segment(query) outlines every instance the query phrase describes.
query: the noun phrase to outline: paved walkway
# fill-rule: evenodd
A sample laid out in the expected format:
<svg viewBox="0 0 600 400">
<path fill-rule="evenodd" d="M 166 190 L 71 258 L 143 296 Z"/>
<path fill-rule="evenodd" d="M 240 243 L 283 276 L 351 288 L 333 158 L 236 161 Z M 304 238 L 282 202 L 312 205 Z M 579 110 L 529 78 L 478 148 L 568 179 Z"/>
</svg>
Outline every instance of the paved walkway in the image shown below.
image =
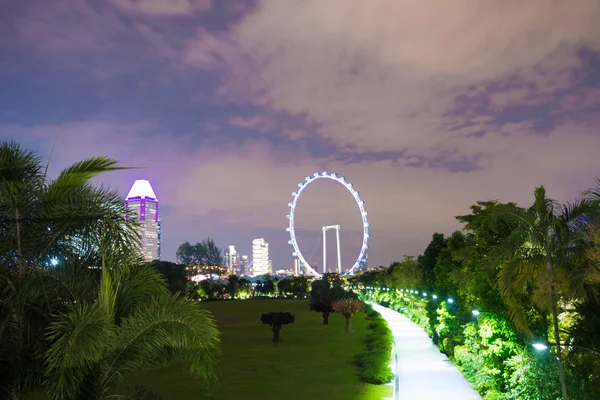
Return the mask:
<svg viewBox="0 0 600 400">
<path fill-rule="evenodd" d="M 396 353 L 394 357 L 395 362 L 394 371 L 396 375 L 394 400 L 482 400 L 479 395 L 456 367 L 433 343 L 424 330 L 405 316 L 395 311 L 377 304 L 371 303 L 373 307 L 388 323 L 395 337 L 395 347 Z"/>
</svg>

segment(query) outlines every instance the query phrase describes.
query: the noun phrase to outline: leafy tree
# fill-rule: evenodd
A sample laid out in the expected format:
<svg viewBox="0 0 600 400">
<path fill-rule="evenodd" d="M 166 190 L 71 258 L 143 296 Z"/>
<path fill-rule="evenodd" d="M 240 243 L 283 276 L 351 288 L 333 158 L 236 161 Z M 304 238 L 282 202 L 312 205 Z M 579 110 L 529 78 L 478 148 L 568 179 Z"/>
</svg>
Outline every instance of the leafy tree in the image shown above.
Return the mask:
<svg viewBox="0 0 600 400">
<path fill-rule="evenodd" d="M 226 285 L 227 289 L 227 291 L 231 297 L 231 299 L 235 299 L 237 294 L 240 287 L 240 283 L 241 279 L 236 275 L 231 275 L 228 277 L 228 281 Z"/>
<path fill-rule="evenodd" d="M 419 286 L 422 281 L 422 273 L 414 257 L 410 256 L 405 256 L 403 262 L 393 262 L 386 270 L 383 278 L 385 286 L 397 288 L 414 288 Z"/>
<path fill-rule="evenodd" d="M 272 342 L 277 342 L 281 341 L 280 336 L 280 331 L 283 325 L 289 324 L 295 322 L 295 316 L 288 312 L 270 312 L 261 314 L 261 322 L 264 324 L 268 324 L 271 326 L 273 334 Z"/>
<path fill-rule="evenodd" d="M 215 243 L 212 238 L 206 238 L 192 246 L 188 241 L 180 245 L 176 253 L 177 259 L 184 264 L 195 267 L 197 273 L 216 275 L 221 275 L 225 273 L 225 269 L 223 267 L 223 252 Z"/>
<path fill-rule="evenodd" d="M 350 332 L 351 317 L 356 314 L 364 310 L 364 303 L 357 299 L 347 298 L 348 299 L 343 299 L 333 302 L 333 310 L 342 314 L 345 318 L 345 332 Z"/>
<path fill-rule="evenodd" d="M 176 257 L 178 261 L 185 265 L 195 266 L 200 264 L 200 257 L 198 257 L 195 246 L 191 245 L 190 243 L 186 241 L 177 248 L 176 253 Z"/>
<path fill-rule="evenodd" d="M 296 276 L 298 277 L 293 277 L 282 279 L 277 282 L 277 289 L 280 295 L 287 297 L 298 297 L 302 298 L 305 297 L 308 291 L 308 279 L 303 276 Z"/>
<path fill-rule="evenodd" d="M 551 311 L 554 342 L 560 344 L 559 314 L 560 300 L 570 301 L 576 293 L 581 295 L 586 276 L 585 265 L 585 254 L 588 244 L 582 235 L 586 228 L 585 217 L 594 211 L 590 202 L 582 198 L 571 204 L 561 205 L 547 197 L 544 187 L 537 187 L 534 194 L 535 199 L 533 205 L 523 212 L 510 214 L 518 224 L 509 237 L 504 247 L 504 261 L 500 270 L 499 283 L 502 296 L 508 306 L 511 317 L 517 328 L 530 332 L 524 316 L 522 299 L 529 294 L 537 305 Z M 564 399 L 568 398 L 561 346 L 555 346 L 558 361 L 562 395 Z"/>
<path fill-rule="evenodd" d="M 341 285 L 342 281 L 341 280 L 331 279 L 330 280 L 326 273 L 321 279 L 314 280 L 311 285 L 309 306 L 310 310 L 322 313 L 324 325 L 328 325 L 329 317 L 332 312 L 334 312 L 333 303 L 338 300 L 346 298 L 352 298 L 356 295 L 345 291 Z"/>
<path fill-rule="evenodd" d="M 268 274 L 262 276 L 261 279 L 257 280 L 256 283 L 255 291 L 263 295 L 270 295 L 275 293 L 276 278 L 274 278 Z"/>
<path fill-rule="evenodd" d="M 186 266 L 182 264 L 178 264 L 166 261 L 155 260 L 150 263 L 150 266 L 156 270 L 165 277 L 168 286 L 171 293 L 186 293 L 186 289 L 188 280 L 187 279 Z"/>
<path fill-rule="evenodd" d="M 435 284 L 435 276 L 434 271 L 437 259 L 437 258 L 442 250 L 447 247 L 446 239 L 443 234 L 437 232 L 433 234 L 431 241 L 425 250 L 422 256 L 419 256 L 417 260 L 420 271 L 421 270 L 423 278 L 423 282 L 426 288 L 433 288 Z"/>
</svg>

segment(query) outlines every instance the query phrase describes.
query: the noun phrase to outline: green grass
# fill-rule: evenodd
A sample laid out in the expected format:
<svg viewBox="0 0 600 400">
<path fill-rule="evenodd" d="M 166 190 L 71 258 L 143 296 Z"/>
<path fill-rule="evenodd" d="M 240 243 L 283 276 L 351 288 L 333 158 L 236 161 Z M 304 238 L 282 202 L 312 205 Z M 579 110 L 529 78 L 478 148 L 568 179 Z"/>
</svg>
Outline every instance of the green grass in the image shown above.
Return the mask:
<svg viewBox="0 0 600 400">
<path fill-rule="evenodd" d="M 353 360 L 355 355 L 366 350 L 365 338 L 369 332 L 364 312 L 352 318 L 352 333 L 344 333 L 344 318 L 340 315 L 332 313 L 328 326 L 323 325 L 321 314 L 309 311 L 307 300 L 272 300 L 245 300 L 212 302 L 202 303 L 215 317 L 222 333 L 222 361 L 219 387 L 204 395 L 201 385 L 189 377 L 183 366 L 175 364 L 141 374 L 135 381 L 159 391 L 166 400 L 237 399 L 277 399 L 378 400 L 391 395 L 391 387 L 366 384 L 359 380 L 359 371 Z M 296 323 L 282 327 L 281 335 L 282 342 L 273 344 L 269 326 L 260 324 L 260 314 L 269 311 L 289 311 L 296 314 Z"/>
</svg>

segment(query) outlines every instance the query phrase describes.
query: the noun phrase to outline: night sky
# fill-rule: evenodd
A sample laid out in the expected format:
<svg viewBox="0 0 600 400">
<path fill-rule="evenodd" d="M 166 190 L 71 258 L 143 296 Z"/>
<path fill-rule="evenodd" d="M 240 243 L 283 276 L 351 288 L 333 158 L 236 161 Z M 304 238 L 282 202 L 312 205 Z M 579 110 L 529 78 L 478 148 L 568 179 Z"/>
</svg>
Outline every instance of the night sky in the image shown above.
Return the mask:
<svg viewBox="0 0 600 400">
<path fill-rule="evenodd" d="M 185 240 L 196 242 L 209 235 L 222 247 L 233 244 L 243 253 L 250 253 L 252 238 L 263 237 L 270 243 L 274 268 L 290 268 L 293 258 L 285 228 L 291 194 L 306 175 L 325 170 L 343 175 L 359 190 L 372 223 L 369 262 L 375 266 L 422 253 L 435 230 L 447 234 L 460 227 L 453 216 L 467 213 L 474 201 L 493 199 L 529 205 L 535 185 L 545 185 L 550 196 L 560 201 L 572 200 L 600 176 L 600 1 L 529 1 L 315 0 L 228 1 L 185 0 L 0 0 L 0 138 L 17 140 L 47 160 L 54 140 L 59 138 L 49 167 L 52 175 L 71 162 L 93 155 L 108 155 L 138 169 L 108 174 L 98 180 L 126 194 L 135 178 L 149 179 L 162 204 L 164 259 L 175 260 L 175 248 Z M 351 265 L 360 247 L 360 216 L 350 194 L 333 182 L 318 182 L 307 189 L 297 208 L 299 235 L 309 260 L 321 262 L 321 225 L 341 224 L 343 263 Z M 331 230 L 328 264 L 334 264 L 334 236 Z"/>
</svg>

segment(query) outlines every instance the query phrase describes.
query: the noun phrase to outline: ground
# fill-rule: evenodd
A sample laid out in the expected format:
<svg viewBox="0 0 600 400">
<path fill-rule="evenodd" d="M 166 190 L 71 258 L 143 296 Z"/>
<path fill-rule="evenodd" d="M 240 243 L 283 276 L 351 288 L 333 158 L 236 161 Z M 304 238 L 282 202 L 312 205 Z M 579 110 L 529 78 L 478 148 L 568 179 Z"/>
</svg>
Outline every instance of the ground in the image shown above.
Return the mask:
<svg viewBox="0 0 600 400">
<path fill-rule="evenodd" d="M 362 313 L 352 319 L 352 333 L 344 333 L 344 317 L 332 313 L 328 326 L 323 325 L 321 315 L 308 310 L 308 300 L 271 300 L 247 300 L 208 302 L 201 304 L 213 313 L 222 333 L 223 358 L 221 367 L 220 386 L 206 395 L 199 384 L 189 378 L 182 365 L 171 365 L 142 374 L 135 380 L 160 391 L 165 400 L 236 399 L 276 399 L 379 400 L 391 395 L 391 387 L 365 384 L 359 381 L 357 368 L 353 363 L 353 357 L 359 352 L 364 351 L 367 321 Z M 282 327 L 281 333 L 282 343 L 272 343 L 270 327 L 260 323 L 260 314 L 269 311 L 288 311 L 296 314 L 296 323 Z"/>
</svg>

